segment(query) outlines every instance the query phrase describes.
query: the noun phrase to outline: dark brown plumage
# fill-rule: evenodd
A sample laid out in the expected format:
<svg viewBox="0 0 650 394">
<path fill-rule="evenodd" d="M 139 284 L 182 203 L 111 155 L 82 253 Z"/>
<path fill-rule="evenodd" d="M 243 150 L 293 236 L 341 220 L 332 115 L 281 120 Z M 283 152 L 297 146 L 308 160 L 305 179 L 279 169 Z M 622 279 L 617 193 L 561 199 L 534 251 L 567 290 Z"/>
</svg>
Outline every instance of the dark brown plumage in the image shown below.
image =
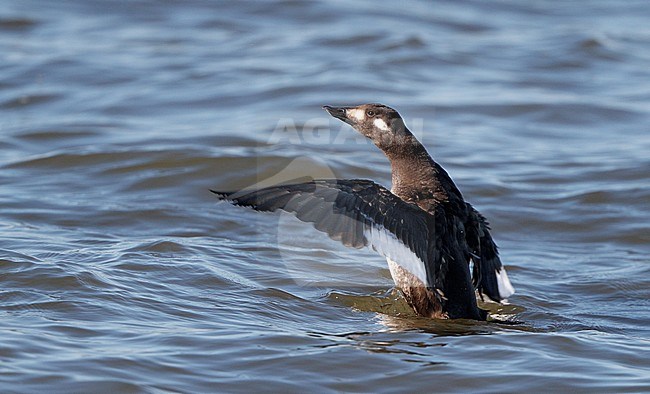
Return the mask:
<svg viewBox="0 0 650 394">
<path fill-rule="evenodd" d="M 496 301 L 500 301 L 514 292 L 500 261 L 485 218 L 468 203 L 444 169 L 432 159 L 424 147 L 407 128 L 396 110 L 380 104 L 367 104 L 355 107 L 323 107 L 333 116 L 349 124 L 382 150 L 391 163 L 392 187 L 390 191 L 370 180 L 317 180 L 298 184 L 280 185 L 252 191 L 232 192 L 213 192 L 223 199 L 261 211 L 274 211 L 280 209 L 296 214 L 298 219 L 313 223 L 315 228 L 351 247 L 369 246 L 387 257 L 393 279 L 417 314 L 435 318 L 465 318 L 485 320 L 487 313 L 478 308 L 474 290 Z M 474 270 L 470 273 L 470 261 L 474 262 Z"/>
</svg>

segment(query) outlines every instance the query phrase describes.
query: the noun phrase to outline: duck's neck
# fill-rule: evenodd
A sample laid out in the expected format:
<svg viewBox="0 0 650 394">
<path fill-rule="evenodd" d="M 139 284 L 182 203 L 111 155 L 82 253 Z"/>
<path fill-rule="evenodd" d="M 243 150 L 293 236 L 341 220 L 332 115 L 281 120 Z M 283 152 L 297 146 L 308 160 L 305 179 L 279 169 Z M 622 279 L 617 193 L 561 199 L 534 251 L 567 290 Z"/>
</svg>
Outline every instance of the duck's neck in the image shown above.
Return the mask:
<svg viewBox="0 0 650 394">
<path fill-rule="evenodd" d="M 390 162 L 392 175 L 392 192 L 404 200 L 414 202 L 424 199 L 433 198 L 440 201 L 446 201 L 452 195 L 460 195 L 460 193 L 444 169 L 433 160 L 423 145 L 408 131 L 403 137 L 399 144 L 394 144 L 384 151 Z"/>
</svg>

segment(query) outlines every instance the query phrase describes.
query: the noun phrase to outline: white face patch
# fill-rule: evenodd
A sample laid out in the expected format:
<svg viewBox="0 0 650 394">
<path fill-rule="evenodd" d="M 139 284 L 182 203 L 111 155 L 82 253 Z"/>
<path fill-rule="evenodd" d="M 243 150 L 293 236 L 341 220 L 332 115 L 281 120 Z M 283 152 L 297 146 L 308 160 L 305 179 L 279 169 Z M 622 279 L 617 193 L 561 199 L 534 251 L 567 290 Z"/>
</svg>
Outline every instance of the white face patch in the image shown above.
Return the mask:
<svg viewBox="0 0 650 394">
<path fill-rule="evenodd" d="M 382 119 L 378 118 L 374 120 L 373 123 L 377 128 L 383 131 L 389 131 L 389 128 L 385 121 Z"/>
<path fill-rule="evenodd" d="M 354 119 L 358 122 L 362 122 L 365 118 L 365 113 L 363 110 L 357 109 L 346 109 L 346 114 L 349 118 L 353 118 Z"/>
</svg>

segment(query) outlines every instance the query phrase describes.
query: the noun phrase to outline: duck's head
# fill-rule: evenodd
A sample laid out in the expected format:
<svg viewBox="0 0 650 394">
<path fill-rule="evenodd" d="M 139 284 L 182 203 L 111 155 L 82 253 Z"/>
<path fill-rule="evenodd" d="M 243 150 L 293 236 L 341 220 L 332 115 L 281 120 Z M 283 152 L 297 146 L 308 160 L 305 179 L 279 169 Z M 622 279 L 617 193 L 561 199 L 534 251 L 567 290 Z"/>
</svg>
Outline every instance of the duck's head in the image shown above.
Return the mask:
<svg viewBox="0 0 650 394">
<path fill-rule="evenodd" d="M 382 150 L 386 150 L 401 144 L 411 142 L 412 135 L 405 126 L 404 122 L 398 112 L 392 108 L 381 104 L 365 104 L 357 106 L 337 107 L 325 105 L 323 108 L 332 116 L 350 125 L 361 134 L 370 139 Z"/>
</svg>

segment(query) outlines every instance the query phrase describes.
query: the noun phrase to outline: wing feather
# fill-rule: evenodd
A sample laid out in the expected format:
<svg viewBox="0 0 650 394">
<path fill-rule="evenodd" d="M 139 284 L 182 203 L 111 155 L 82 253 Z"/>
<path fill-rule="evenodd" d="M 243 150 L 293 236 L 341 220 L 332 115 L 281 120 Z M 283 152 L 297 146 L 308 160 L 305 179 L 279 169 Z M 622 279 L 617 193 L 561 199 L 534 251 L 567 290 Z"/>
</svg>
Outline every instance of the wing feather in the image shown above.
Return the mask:
<svg viewBox="0 0 650 394">
<path fill-rule="evenodd" d="M 298 219 L 312 223 L 317 230 L 327 233 L 331 239 L 340 241 L 346 246 L 358 248 L 368 246 L 385 256 L 401 264 L 419 278 L 427 287 L 442 288 L 446 262 L 443 258 L 443 246 L 444 228 L 437 220 L 445 220 L 443 211 L 436 211 L 432 213 L 424 211 L 417 206 L 404 201 L 382 186 L 368 180 L 318 180 L 296 184 L 278 185 L 256 190 L 245 190 L 238 192 L 227 192 L 211 191 L 222 199 L 227 200 L 236 205 L 251 207 L 259 211 L 273 211 L 282 210 L 295 214 Z"/>
</svg>

